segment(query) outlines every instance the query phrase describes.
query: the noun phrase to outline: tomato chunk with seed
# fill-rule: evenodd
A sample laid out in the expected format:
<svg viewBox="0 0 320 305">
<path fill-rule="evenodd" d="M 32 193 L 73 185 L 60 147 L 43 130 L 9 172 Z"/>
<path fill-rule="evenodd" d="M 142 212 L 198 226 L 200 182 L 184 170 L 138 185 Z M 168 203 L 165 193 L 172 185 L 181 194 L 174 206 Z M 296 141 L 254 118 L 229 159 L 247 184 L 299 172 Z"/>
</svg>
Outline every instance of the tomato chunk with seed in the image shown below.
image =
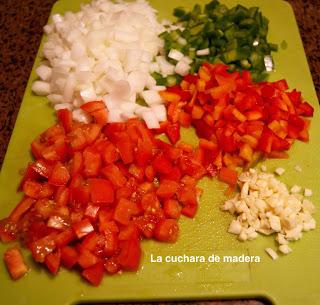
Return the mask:
<svg viewBox="0 0 320 305">
<path fill-rule="evenodd" d="M 113 202 L 114 200 L 114 191 L 111 182 L 105 179 L 98 179 L 94 178 L 96 179 L 90 179 L 89 182 L 91 198 L 92 203 L 103 204 L 109 204 Z"/>
<path fill-rule="evenodd" d="M 24 261 L 22 254 L 19 248 L 15 247 L 14 247 L 7 250 L 4 255 L 4 260 L 7 268 L 10 275 L 13 280 L 17 280 L 26 274 L 28 270 L 28 268 Z"/>
<path fill-rule="evenodd" d="M 98 262 L 98 263 L 82 271 L 81 275 L 91 284 L 94 286 L 99 286 L 103 278 L 104 272 L 104 267 L 103 262 Z"/>
<path fill-rule="evenodd" d="M 179 227 L 177 221 L 174 219 L 164 219 L 157 223 L 155 227 L 155 238 L 160 241 L 164 242 L 173 243 L 178 239 L 179 231 Z"/>
</svg>

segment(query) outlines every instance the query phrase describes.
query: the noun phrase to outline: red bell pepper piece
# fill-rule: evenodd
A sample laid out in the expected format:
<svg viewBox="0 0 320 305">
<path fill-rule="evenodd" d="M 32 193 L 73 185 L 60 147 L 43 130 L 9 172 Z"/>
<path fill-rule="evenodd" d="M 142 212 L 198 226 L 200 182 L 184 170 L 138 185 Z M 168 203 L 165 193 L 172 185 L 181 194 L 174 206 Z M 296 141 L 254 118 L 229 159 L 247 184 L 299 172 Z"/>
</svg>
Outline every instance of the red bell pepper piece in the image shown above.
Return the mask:
<svg viewBox="0 0 320 305">
<path fill-rule="evenodd" d="M 238 174 L 236 171 L 225 167 L 222 167 L 219 172 L 219 177 L 218 175 L 219 180 L 226 183 L 230 185 L 235 185 L 237 184 Z"/>
<path fill-rule="evenodd" d="M 174 144 L 178 142 L 180 138 L 180 124 L 178 123 L 167 124 L 165 132 L 171 143 Z"/>
</svg>

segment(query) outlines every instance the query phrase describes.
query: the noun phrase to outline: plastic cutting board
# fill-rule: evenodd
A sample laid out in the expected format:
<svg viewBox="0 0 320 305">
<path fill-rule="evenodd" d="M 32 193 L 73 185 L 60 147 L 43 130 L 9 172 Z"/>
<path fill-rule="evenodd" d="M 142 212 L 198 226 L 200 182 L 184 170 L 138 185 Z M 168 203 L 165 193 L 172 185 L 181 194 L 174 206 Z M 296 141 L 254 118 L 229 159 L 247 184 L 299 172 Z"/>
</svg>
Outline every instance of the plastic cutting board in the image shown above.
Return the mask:
<svg viewBox="0 0 320 305">
<path fill-rule="evenodd" d="M 277 247 L 273 237 L 259 237 L 254 241 L 241 243 L 226 231 L 233 216 L 223 212 L 218 208 L 224 199 L 225 184 L 205 179 L 200 183 L 204 190 L 199 211 L 195 219 L 181 219 L 181 236 L 176 244 L 170 245 L 149 241 L 143 242 L 144 255 L 140 270 L 136 273 L 127 273 L 110 277 L 106 276 L 100 287 L 96 288 L 91 287 L 74 272 L 62 270 L 55 279 L 44 269 L 31 262 L 30 255 L 26 253 L 32 269 L 27 276 L 16 282 L 11 281 L 3 263 L 0 261 L 0 305 L 64 305 L 103 301 L 129 301 L 240 298 L 264 298 L 278 305 L 320 305 L 320 231 L 317 229 L 304 235 L 302 240 L 292 244 L 293 254 L 281 257 L 276 261 L 271 260 L 263 250 L 267 247 Z M 286 168 L 286 173 L 281 179 L 290 185 L 297 184 L 311 188 L 314 192 L 313 202 L 319 207 L 320 192 L 318 187 L 320 162 L 320 126 L 319 107 L 298 29 L 292 9 L 288 3 L 280 0 L 220 0 L 229 7 L 239 3 L 247 6 L 258 6 L 270 21 L 269 40 L 283 46 L 274 56 L 276 71 L 271 76 L 271 80 L 286 78 L 291 88 L 297 88 L 303 92 L 303 97 L 315 106 L 315 115 L 312 121 L 309 144 L 296 142 L 290 151 L 290 158 L 286 160 L 270 160 L 265 163 L 270 170 L 280 166 Z M 29 144 L 34 137 L 54 122 L 54 114 L 46 99 L 32 95 L 31 84 L 36 78 L 34 69 L 40 61 L 41 45 L 27 87 L 0 176 L 0 218 L 5 217 L 18 201 L 21 195 L 16 193 L 19 177 L 18 173 L 30 159 Z M 150 263 L 150 254 L 163 256 L 172 255 L 202 255 L 207 257 L 213 254 L 238 256 L 243 254 L 261 257 L 261 263 Z M 160 17 L 170 18 L 173 8 L 177 6 L 192 7 L 197 1 L 185 0 L 157 1 L 150 2 L 159 12 Z M 77 11 L 80 6 L 80 0 L 60 0 L 54 5 L 52 13 L 63 13 L 69 10 Z M 183 133 L 185 141 L 196 143 L 195 134 L 190 130 Z M 292 168 L 296 165 L 300 165 L 304 171 L 298 173 Z M 0 244 L 0 257 L 7 247 Z M 315 217 L 320 224 L 320 210 Z M 205 1 L 199 3 L 203 5 Z"/>
</svg>

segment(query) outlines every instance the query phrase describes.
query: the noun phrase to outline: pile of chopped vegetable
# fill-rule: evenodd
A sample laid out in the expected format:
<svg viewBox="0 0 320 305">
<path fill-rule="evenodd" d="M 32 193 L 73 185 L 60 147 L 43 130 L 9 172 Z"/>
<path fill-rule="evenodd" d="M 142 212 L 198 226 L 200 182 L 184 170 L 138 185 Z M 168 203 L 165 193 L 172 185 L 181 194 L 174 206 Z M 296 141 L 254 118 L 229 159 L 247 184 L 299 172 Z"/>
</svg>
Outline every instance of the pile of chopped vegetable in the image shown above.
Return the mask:
<svg viewBox="0 0 320 305">
<path fill-rule="evenodd" d="M 310 194 L 307 192 L 301 193 L 302 188 L 296 185 L 289 190 L 286 184 L 277 179 L 273 173 L 260 172 L 254 169 L 250 169 L 239 176 L 238 183 L 241 191 L 233 198 L 228 200 L 223 204 L 222 209 L 228 211 L 236 217 L 230 224 L 228 232 L 237 235 L 239 240 L 243 241 L 248 240 L 252 240 L 258 237 L 258 233 L 266 235 L 276 234 L 276 240 L 279 246 L 278 248 L 281 253 L 288 254 L 292 251 L 289 246 L 289 242 L 298 240 L 302 238 L 304 232 L 312 230 L 316 228 L 316 222 L 312 215 L 315 211 L 315 207 L 311 201 L 307 198 Z M 274 259 L 278 256 L 271 248 L 265 250 Z M 275 173 L 281 173 L 278 168 Z"/>
<path fill-rule="evenodd" d="M 113 274 L 121 270 L 133 271 L 138 269 L 141 255 L 140 243 L 143 238 L 153 238 L 162 242 L 176 242 L 179 232 L 178 220 L 181 214 L 191 218 L 195 216 L 201 191 L 197 186 L 197 181 L 207 172 L 199 162 L 197 152 L 192 147 L 182 143 L 173 146 L 155 138 L 143 122 L 134 118 L 124 123 L 114 123 L 103 125 L 97 123 L 85 124 L 73 122 L 71 112 L 65 109 L 57 111 L 60 122 L 47 130 L 32 142 L 31 148 L 35 161 L 29 164 L 22 179 L 20 188 L 25 195 L 8 217 L 0 222 L 0 238 L 3 243 L 19 240 L 30 250 L 35 261 L 46 265 L 53 274 L 57 274 L 60 266 L 79 269 L 83 277 L 93 285 L 99 285 L 105 273 Z M 28 271 L 18 248 L 10 248 L 4 257 L 13 280 L 18 278 Z"/>
<path fill-rule="evenodd" d="M 222 172 L 231 173 L 222 179 L 231 184 L 237 184 L 237 175 L 231 171 L 239 167 L 249 167 L 263 157 L 280 158 L 288 158 L 287 152 L 295 140 L 308 141 L 309 137 L 308 131 L 310 122 L 306 117 L 313 117 L 313 107 L 301 97 L 301 93 L 295 90 L 289 92 L 286 81 L 252 83 L 250 71 L 228 73 L 228 66 L 221 64 L 211 64 L 205 63 L 199 70 L 198 75 L 186 75 L 180 85 L 171 87 L 160 93 L 166 102 L 169 122 L 163 123 L 161 127 L 163 131 L 168 132 L 174 125 L 177 135 L 181 126 L 186 127 L 193 125 L 200 140 L 199 144 L 203 159 L 203 164 L 213 177 L 223 168 L 228 168 Z M 173 143 L 179 139 L 178 135 Z"/>
<path fill-rule="evenodd" d="M 73 113 L 73 119 L 80 122 L 90 123 L 93 118 L 80 108 L 86 102 L 96 100 L 103 100 L 108 107 L 109 113 L 108 122 L 120 122 L 135 117 L 154 122 L 148 128 L 157 128 L 160 121 L 166 120 L 165 110 L 157 91 L 164 89 L 156 86 L 156 80 L 150 75 L 155 69 L 164 73 L 172 67 L 162 56 L 158 56 L 163 47 L 163 40 L 157 36 L 165 29 L 157 20 L 156 12 L 146 1 L 116 2 L 108 0 L 96 0 L 89 4 L 82 5 L 81 10 L 77 12 L 68 12 L 64 15 L 54 14 L 50 23 L 44 28 L 47 35 L 47 39 L 43 47 L 43 53 L 44 61 L 37 67 L 36 72 L 40 79 L 35 81 L 32 86 L 33 92 L 39 95 L 45 95 L 56 110 L 67 108 Z M 142 106 L 137 102 L 141 97 L 146 103 Z"/>
<path fill-rule="evenodd" d="M 165 41 L 165 52 L 169 61 L 176 65 L 175 73 L 185 76 L 188 72 L 192 73 L 197 72 L 200 66 L 207 61 L 213 63 L 225 63 L 229 65 L 229 71 L 246 69 L 251 71 L 252 77 L 256 82 L 265 79 L 267 75 L 265 71 L 273 71 L 273 65 L 271 52 L 277 50 L 277 45 L 272 43 L 268 43 L 267 38 L 269 21 L 260 11 L 258 7 L 253 7 L 247 8 L 241 5 L 228 9 L 225 5 L 221 4 L 217 0 L 213 0 L 202 9 L 197 3 L 191 11 L 187 11 L 183 8 L 179 7 L 174 10 L 174 14 L 177 18 L 177 22 L 184 28 L 171 31 L 166 31 L 160 35 Z M 166 84 L 170 86 L 174 85 L 180 79 L 175 80 L 175 76 L 171 76 L 166 80 Z M 193 62 L 186 62 L 183 56 L 188 56 Z M 163 83 L 164 82 L 159 74 L 157 80 Z"/>
</svg>

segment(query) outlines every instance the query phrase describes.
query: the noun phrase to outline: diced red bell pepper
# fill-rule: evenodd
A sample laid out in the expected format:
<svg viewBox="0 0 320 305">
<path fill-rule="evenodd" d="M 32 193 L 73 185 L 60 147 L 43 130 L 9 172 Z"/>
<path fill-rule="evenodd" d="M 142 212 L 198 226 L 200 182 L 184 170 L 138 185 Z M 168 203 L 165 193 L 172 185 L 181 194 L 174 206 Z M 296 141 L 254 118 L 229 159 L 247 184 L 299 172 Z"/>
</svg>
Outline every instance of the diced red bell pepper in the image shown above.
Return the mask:
<svg viewBox="0 0 320 305">
<path fill-rule="evenodd" d="M 219 172 L 219 177 L 218 175 L 219 180 L 226 183 L 230 185 L 236 185 L 237 183 L 238 177 L 238 173 L 234 170 L 224 167 L 222 167 Z"/>
<path fill-rule="evenodd" d="M 89 101 L 91 102 L 87 102 L 82 105 L 81 106 L 80 108 L 85 111 L 89 113 L 90 115 L 93 112 L 103 109 L 107 108 L 106 107 L 103 101 Z"/>
<path fill-rule="evenodd" d="M 13 280 L 17 280 L 26 274 L 28 270 L 28 268 L 24 261 L 22 254 L 19 248 L 15 247 L 14 247 L 7 249 L 4 255 L 4 259 L 5 263 L 10 275 Z"/>
<path fill-rule="evenodd" d="M 309 103 L 305 102 L 304 102 L 299 105 L 297 110 L 299 115 L 310 117 L 312 117 L 314 112 L 314 109 Z"/>
<path fill-rule="evenodd" d="M 168 124 L 166 128 L 165 132 L 171 143 L 174 144 L 178 142 L 180 138 L 180 124 L 178 123 L 174 123 L 172 124 Z"/>
<path fill-rule="evenodd" d="M 108 112 L 106 108 L 98 110 L 90 113 L 93 117 L 96 123 L 99 124 L 103 125 L 107 123 L 108 119 Z"/>
</svg>

